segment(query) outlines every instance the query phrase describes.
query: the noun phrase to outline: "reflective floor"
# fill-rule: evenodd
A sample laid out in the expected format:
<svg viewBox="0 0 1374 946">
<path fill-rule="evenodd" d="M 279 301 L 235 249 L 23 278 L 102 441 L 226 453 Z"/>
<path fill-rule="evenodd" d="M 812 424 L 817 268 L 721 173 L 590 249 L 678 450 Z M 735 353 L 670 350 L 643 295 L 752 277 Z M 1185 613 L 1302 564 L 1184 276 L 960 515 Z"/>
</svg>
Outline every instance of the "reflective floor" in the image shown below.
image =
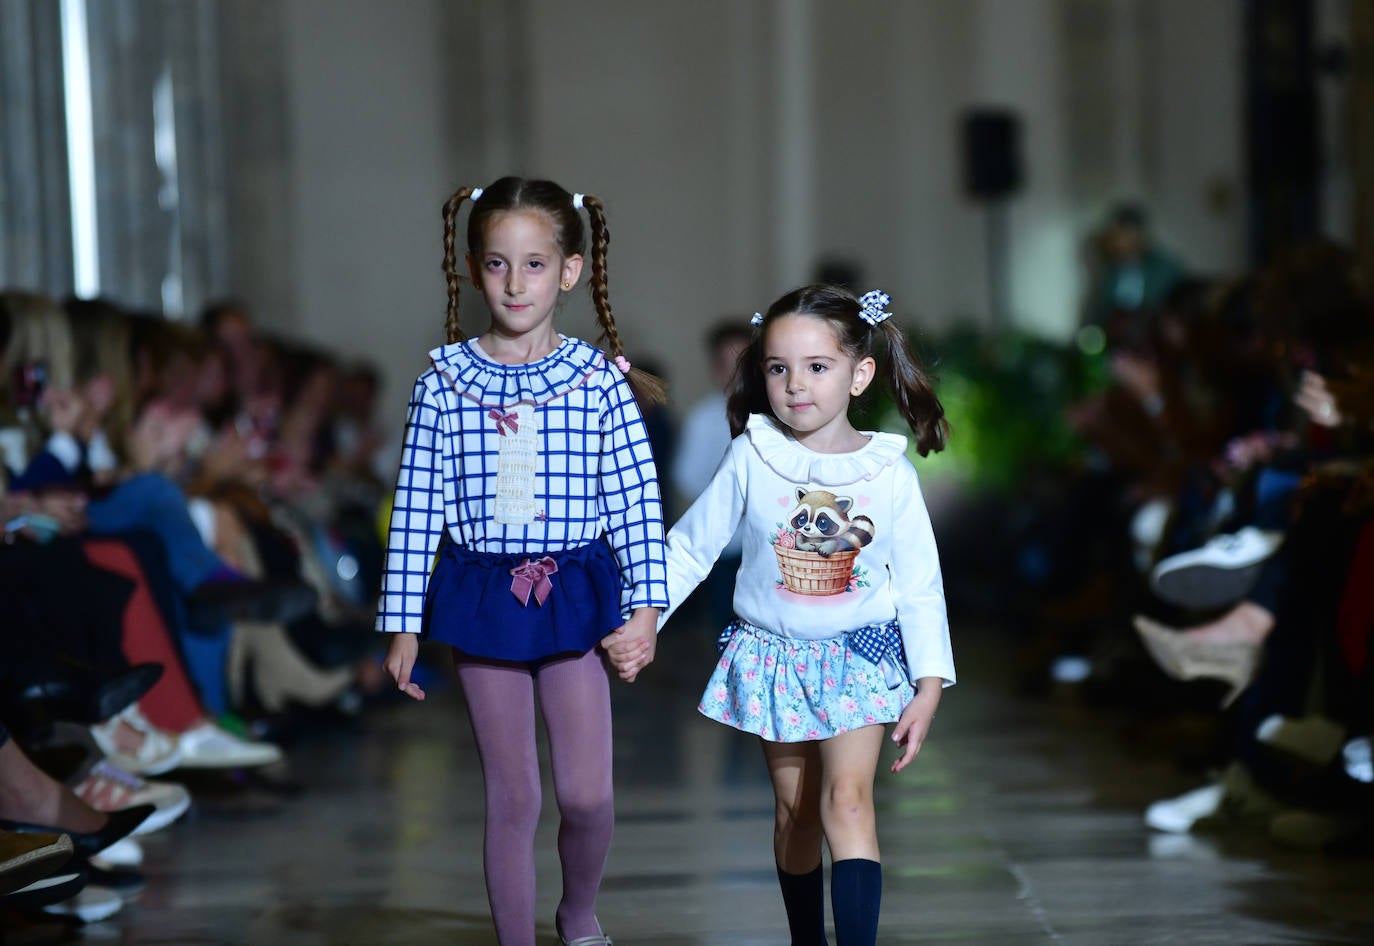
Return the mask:
<svg viewBox="0 0 1374 946">
<path fill-rule="evenodd" d="M 1017 701 L 1000 680 L 999 640 L 957 640 L 962 683 L 947 693 L 934 732 L 915 767 L 902 775 L 879 774 L 880 829 L 886 867 L 881 944 L 1292 944 L 1374 942 L 1374 861 L 1284 852 L 1245 832 L 1192 838 L 1151 836 L 1139 816 L 1148 801 L 1192 787 L 1161 755 L 1129 751 L 1116 726 L 1070 700 Z M 78 932 L 49 924 L 8 931 L 4 943 L 238 944 L 459 946 L 491 943 L 480 866 L 481 787 L 474 752 L 457 696 L 450 690 L 424 703 L 374 712 L 353 728 L 334 728 L 292 747 L 296 797 L 209 785 L 186 821 L 149 841 L 146 891 L 121 916 Z M 599 908 L 604 925 L 619 944 L 787 946 L 771 858 L 771 802 L 758 749 L 752 739 L 698 717 L 692 709 L 711 654 L 700 642 L 667 638 L 650 682 L 617 688 L 618 831 Z M 540 828 L 540 912 L 551 919 L 558 884 L 551 797 Z"/>
</svg>

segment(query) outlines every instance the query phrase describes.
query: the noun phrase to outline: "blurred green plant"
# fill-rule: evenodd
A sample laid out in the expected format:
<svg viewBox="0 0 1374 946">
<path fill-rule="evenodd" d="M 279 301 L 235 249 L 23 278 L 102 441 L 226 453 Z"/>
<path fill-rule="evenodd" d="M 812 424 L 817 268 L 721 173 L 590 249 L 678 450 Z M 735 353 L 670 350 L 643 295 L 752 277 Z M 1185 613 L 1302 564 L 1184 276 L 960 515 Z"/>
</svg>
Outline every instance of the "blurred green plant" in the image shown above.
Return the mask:
<svg viewBox="0 0 1374 946">
<path fill-rule="evenodd" d="M 1070 344 L 1056 343 L 1034 335 L 1006 331 L 989 334 L 961 329 L 920 348 L 933 375 L 938 378 L 938 392 L 952 430 L 949 444 L 943 452 L 922 459 L 910 452 L 924 480 L 953 480 L 967 490 L 1013 492 L 1030 471 L 1074 464 L 1082 454 L 1083 444 L 1067 421 L 1070 405 L 1105 388 L 1110 378 L 1105 355 Z M 909 433 L 886 392 L 877 393 L 866 406 L 859 421 L 871 428 Z"/>
</svg>

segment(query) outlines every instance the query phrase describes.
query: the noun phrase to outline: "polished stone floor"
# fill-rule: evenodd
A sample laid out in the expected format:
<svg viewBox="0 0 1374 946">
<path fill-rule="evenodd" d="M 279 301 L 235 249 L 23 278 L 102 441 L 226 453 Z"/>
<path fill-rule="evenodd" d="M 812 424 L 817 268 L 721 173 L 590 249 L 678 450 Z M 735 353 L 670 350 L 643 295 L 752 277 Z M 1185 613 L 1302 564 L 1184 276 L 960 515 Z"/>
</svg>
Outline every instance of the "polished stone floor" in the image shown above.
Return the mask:
<svg viewBox="0 0 1374 946">
<path fill-rule="evenodd" d="M 915 767 L 902 775 L 879 774 L 880 829 L 886 868 L 881 944 L 1293 944 L 1374 942 L 1374 861 L 1282 851 L 1254 836 L 1152 837 L 1139 816 L 1149 800 L 1190 787 L 1188 777 L 1160 755 L 1130 750 L 1117 727 L 1072 700 L 1019 701 L 1005 684 L 998 638 L 956 640 L 962 683 L 947 693 L 934 731 Z M 123 915 L 80 932 L 44 925 L 8 932 L 5 943 L 250 944 L 257 946 L 459 946 L 490 943 L 479 857 L 482 788 L 459 700 L 450 689 L 425 703 L 376 711 L 355 725 L 313 734 L 291 747 L 296 796 L 210 786 L 186 821 L 148 843 L 147 888 Z M 619 943 L 670 946 L 787 946 L 770 854 L 770 797 L 756 743 L 694 714 L 695 690 L 711 657 L 703 643 L 680 638 L 666 642 L 649 682 L 616 689 L 618 830 L 599 909 L 604 924 Z M 551 798 L 540 830 L 540 912 L 551 917 L 558 889 Z"/>
</svg>

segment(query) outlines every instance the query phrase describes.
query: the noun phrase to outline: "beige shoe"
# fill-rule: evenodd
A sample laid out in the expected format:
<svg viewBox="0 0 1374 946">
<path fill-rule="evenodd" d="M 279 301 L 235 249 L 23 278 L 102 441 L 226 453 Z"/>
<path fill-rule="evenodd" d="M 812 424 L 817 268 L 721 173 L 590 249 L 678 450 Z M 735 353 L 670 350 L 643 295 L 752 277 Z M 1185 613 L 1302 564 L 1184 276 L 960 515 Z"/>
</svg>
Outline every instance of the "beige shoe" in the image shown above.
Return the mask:
<svg viewBox="0 0 1374 946">
<path fill-rule="evenodd" d="M 126 771 L 146 776 L 155 776 L 171 770 L 181 762 L 181 756 L 177 739 L 174 735 L 158 729 L 143 716 L 136 704 L 131 704 L 114 717 L 89 728 L 99 749 L 113 764 Z M 127 752 L 130 731 L 137 742 L 137 748 Z M 126 731 L 124 741 L 120 737 L 121 727 Z"/>
<path fill-rule="evenodd" d="M 242 705 L 247 696 L 250 672 L 253 692 L 263 708 L 272 713 L 283 712 L 292 701 L 308 707 L 323 707 L 341 695 L 354 681 L 354 672 L 350 666 L 325 670 L 313 664 L 296 648 L 281 625 L 241 622 L 234 625 L 228 661 L 228 674 L 231 698 L 235 705 Z"/>
<path fill-rule="evenodd" d="M 1222 706 L 1228 706 L 1252 680 L 1258 667 L 1261 645 L 1243 641 L 1220 641 L 1202 640 L 1167 627 L 1138 614 L 1132 623 L 1148 652 L 1166 674 L 1178 680 L 1217 679 L 1229 683 L 1230 687 Z"/>
</svg>

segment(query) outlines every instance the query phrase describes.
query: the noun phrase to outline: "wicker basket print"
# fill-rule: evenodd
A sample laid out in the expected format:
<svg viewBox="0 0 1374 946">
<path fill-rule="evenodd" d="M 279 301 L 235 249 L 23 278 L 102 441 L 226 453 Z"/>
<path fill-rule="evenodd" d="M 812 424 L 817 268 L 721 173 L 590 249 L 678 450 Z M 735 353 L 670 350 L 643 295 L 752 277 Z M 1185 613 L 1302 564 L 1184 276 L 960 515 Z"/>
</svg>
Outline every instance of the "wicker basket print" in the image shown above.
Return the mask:
<svg viewBox="0 0 1374 946">
<path fill-rule="evenodd" d="M 785 587 L 794 593 L 813 596 L 829 596 L 846 592 L 853 574 L 854 562 L 860 551 L 856 549 L 837 552 L 825 557 L 814 551 L 805 551 L 773 545 Z"/>
</svg>

